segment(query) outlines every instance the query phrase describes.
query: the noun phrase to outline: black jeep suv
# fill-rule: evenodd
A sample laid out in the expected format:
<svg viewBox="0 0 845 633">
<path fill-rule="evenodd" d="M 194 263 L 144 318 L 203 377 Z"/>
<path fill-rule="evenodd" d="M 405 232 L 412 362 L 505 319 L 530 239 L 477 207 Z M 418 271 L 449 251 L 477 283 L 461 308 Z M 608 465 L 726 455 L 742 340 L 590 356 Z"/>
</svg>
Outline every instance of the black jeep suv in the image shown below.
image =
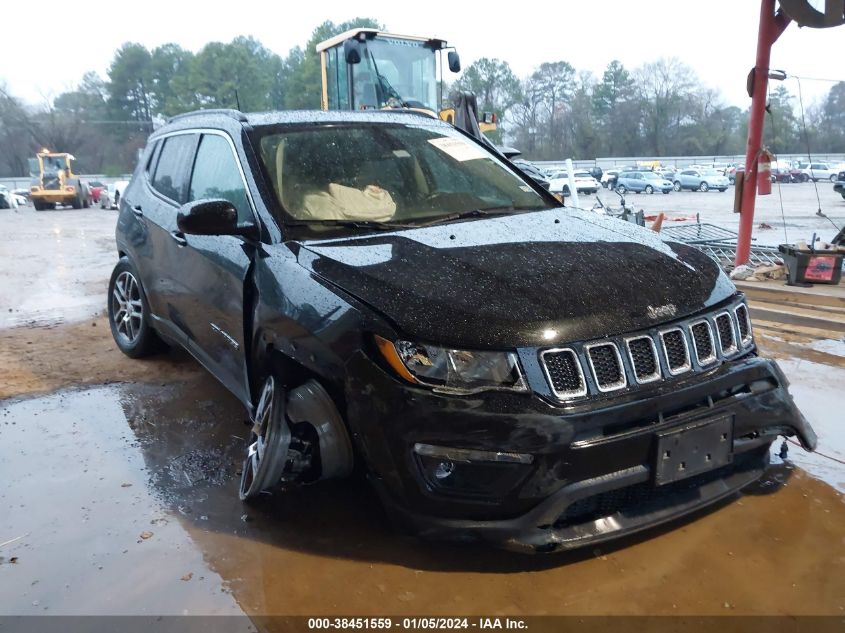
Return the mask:
<svg viewBox="0 0 845 633">
<path fill-rule="evenodd" d="M 368 113 L 203 111 L 177 117 L 152 135 L 121 204 L 116 237 L 119 259 L 109 286 L 108 305 L 112 331 L 120 350 L 133 357 L 154 352 L 163 342 L 183 346 L 244 403 L 254 421 L 239 488 L 245 501 L 277 485 L 347 476 L 358 462 L 390 510 L 422 536 L 484 539 L 518 549 L 548 551 L 602 541 L 677 517 L 726 496 L 758 478 L 766 467 L 770 445 L 778 435 L 797 435 L 805 449 L 814 449 L 815 435 L 790 398 L 784 376 L 774 362 L 757 357 L 746 301 L 713 261 L 691 247 L 662 241 L 657 233 L 611 218 L 560 206 L 545 190 L 497 155 L 445 123 L 412 113 Z"/>
</svg>

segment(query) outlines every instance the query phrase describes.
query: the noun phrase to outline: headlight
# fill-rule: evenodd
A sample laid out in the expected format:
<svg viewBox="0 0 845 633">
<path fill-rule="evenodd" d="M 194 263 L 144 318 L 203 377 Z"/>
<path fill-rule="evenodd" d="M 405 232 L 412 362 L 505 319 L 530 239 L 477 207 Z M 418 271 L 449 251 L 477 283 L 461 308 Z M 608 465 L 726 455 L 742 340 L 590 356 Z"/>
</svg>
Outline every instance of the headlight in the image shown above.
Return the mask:
<svg viewBox="0 0 845 633">
<path fill-rule="evenodd" d="M 467 394 L 490 390 L 501 390 L 527 392 L 528 388 L 521 370 L 517 355 L 512 352 L 490 351 L 476 351 L 449 349 L 426 344 L 418 344 L 407 341 L 391 342 L 376 335 L 376 342 L 383 356 L 399 375 L 407 381 L 432 387 L 436 391 L 451 393 Z"/>
</svg>

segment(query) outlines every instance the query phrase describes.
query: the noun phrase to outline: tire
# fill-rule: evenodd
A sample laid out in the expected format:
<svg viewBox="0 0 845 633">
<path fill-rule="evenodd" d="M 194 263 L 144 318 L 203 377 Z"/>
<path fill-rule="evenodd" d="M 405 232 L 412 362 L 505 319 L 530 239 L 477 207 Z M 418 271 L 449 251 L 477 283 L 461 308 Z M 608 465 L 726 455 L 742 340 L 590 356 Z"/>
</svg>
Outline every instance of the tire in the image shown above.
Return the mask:
<svg viewBox="0 0 845 633">
<path fill-rule="evenodd" d="M 668 189 L 661 192 L 665 195 L 668 195 L 669 194 L 671 190 L 668 190 Z"/>
<path fill-rule="evenodd" d="M 835 175 L 831 175 L 829 179 L 831 183 L 835 183 L 837 180 L 837 176 Z"/>
<path fill-rule="evenodd" d="M 146 296 L 140 281 L 140 277 L 131 261 L 126 257 L 122 257 L 113 270 L 108 287 L 108 316 L 110 328 L 116 344 L 123 353 L 132 358 L 140 358 L 163 350 L 167 347 L 150 325 L 150 311 Z"/>
<path fill-rule="evenodd" d="M 719 188 L 719 192 L 725 193 L 724 192 L 728 189 L 726 188 Z"/>
<path fill-rule="evenodd" d="M 654 193 L 654 190 L 652 186 L 651 185 L 647 185 L 644 190 L 644 192 L 650 195 Z"/>
<path fill-rule="evenodd" d="M 626 187 L 625 186 L 620 184 L 621 185 L 617 185 L 616 190 L 617 192 L 621 194 L 625 194 L 627 191 Z"/>
<path fill-rule="evenodd" d="M 680 182 L 679 181 L 675 181 L 673 184 L 674 191 L 678 192 L 682 191 L 682 187 Z"/>
<path fill-rule="evenodd" d="M 704 181 L 702 182 L 701 182 L 698 188 L 698 191 L 703 192 L 708 192 L 709 190 L 709 185 Z"/>
<path fill-rule="evenodd" d="M 256 409 L 247 449 L 247 455 L 242 466 L 239 490 L 239 496 L 242 501 L 252 501 L 265 490 L 279 483 L 284 469 L 291 440 L 291 433 L 285 417 L 286 394 L 272 373 L 264 382 Z"/>
<path fill-rule="evenodd" d="M 77 194 L 71 203 L 72 208 L 75 209 L 81 209 L 83 203 L 80 194 Z"/>
<path fill-rule="evenodd" d="M 90 201 L 87 197 L 83 199 L 83 202 L 82 207 L 86 209 L 90 207 Z"/>
</svg>

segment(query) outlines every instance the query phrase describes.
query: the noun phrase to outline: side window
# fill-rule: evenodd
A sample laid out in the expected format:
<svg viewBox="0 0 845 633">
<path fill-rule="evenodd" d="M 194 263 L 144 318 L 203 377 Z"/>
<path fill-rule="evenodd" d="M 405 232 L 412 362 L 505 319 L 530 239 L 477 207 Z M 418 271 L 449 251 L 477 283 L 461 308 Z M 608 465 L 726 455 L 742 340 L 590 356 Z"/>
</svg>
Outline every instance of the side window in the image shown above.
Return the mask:
<svg viewBox="0 0 845 633">
<path fill-rule="evenodd" d="M 161 141 L 156 141 L 153 146 L 149 153 L 149 157 L 147 163 L 145 167 L 145 171 L 148 177 L 151 177 L 155 167 L 161 145 Z"/>
<path fill-rule="evenodd" d="M 242 223 L 254 221 L 248 200 L 242 176 L 228 140 L 218 135 L 206 134 L 202 137 L 197 154 L 190 186 L 189 201 L 209 198 L 224 199 L 230 201 L 238 211 L 238 221 Z"/>
<path fill-rule="evenodd" d="M 178 203 L 184 203 L 187 187 L 187 179 L 190 172 L 190 163 L 196 141 L 196 134 L 183 134 L 166 138 L 162 147 L 151 185 L 161 194 Z"/>
</svg>

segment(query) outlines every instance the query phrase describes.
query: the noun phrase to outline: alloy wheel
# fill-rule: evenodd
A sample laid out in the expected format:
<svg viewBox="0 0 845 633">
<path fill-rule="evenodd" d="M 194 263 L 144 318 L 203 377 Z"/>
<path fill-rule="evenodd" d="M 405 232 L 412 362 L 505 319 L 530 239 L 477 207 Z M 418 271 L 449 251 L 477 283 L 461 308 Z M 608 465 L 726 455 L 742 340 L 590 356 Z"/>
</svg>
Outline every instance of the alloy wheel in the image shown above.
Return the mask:
<svg viewBox="0 0 845 633">
<path fill-rule="evenodd" d="M 144 315 L 139 283 L 132 273 L 125 271 L 120 273 L 115 281 L 111 299 L 112 305 L 111 315 L 117 332 L 125 344 L 130 345 L 135 344 L 141 333 Z"/>
<path fill-rule="evenodd" d="M 274 377 L 270 376 L 265 381 L 255 413 L 245 460 L 242 468 L 239 495 L 242 500 L 253 498 L 269 487 L 276 485 L 281 478 L 290 443 L 290 434 L 282 407 L 285 395 L 277 388 Z"/>
</svg>

